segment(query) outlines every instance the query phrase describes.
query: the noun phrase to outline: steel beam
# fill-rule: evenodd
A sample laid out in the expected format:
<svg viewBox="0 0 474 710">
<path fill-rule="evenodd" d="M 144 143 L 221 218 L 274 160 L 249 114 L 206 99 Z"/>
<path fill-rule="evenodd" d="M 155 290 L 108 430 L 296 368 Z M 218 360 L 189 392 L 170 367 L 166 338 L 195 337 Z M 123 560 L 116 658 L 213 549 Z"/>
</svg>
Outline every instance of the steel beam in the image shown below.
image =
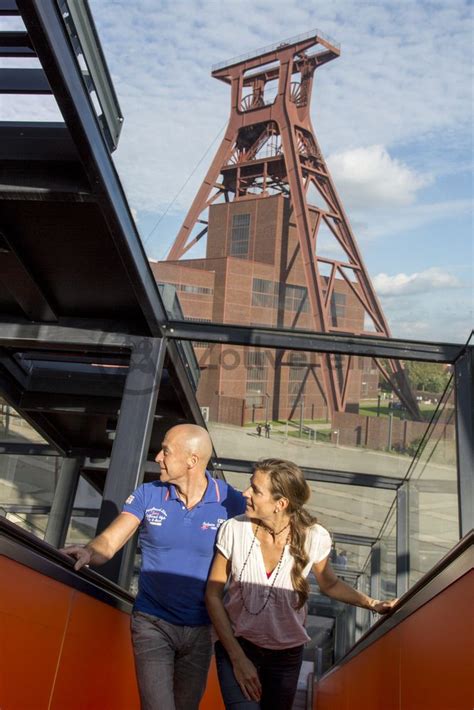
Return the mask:
<svg viewBox="0 0 474 710">
<path fill-rule="evenodd" d="M 143 338 L 127 334 L 123 332 L 111 332 L 100 329 L 83 328 L 72 325 L 46 325 L 38 323 L 16 322 L 1 322 L 0 335 L 0 346 L 21 350 L 26 348 L 31 349 L 44 349 L 45 345 L 48 350 L 57 350 L 84 349 L 88 352 L 100 351 L 109 352 L 128 352 L 141 342 Z"/>
<path fill-rule="evenodd" d="M 32 94 L 36 95 L 51 94 L 52 92 L 43 69 L 31 68 L 0 68 L 0 94 Z"/>
<path fill-rule="evenodd" d="M 57 450 L 47 444 L 37 444 L 25 442 L 12 442 L 8 441 L 2 442 L 0 440 L 0 455 L 29 456 L 58 456 L 59 454 Z"/>
<path fill-rule="evenodd" d="M 337 470 L 331 470 L 316 468 L 301 467 L 306 479 L 312 481 L 361 486 L 391 490 L 397 490 L 402 484 L 404 479 L 397 477 L 380 476 L 355 472 L 349 472 Z M 212 458 L 212 465 L 214 469 L 224 471 L 226 470 L 239 473 L 251 473 L 255 462 L 246 460 L 223 458 Z"/>
<path fill-rule="evenodd" d="M 119 416 L 111 458 L 104 489 L 102 505 L 96 532 L 100 534 L 120 513 L 125 499 L 143 480 L 154 417 L 166 347 L 163 339 L 149 339 L 149 349 L 145 359 L 142 351 L 134 350 L 132 354 Z M 127 589 L 133 572 L 136 540 L 132 540 L 105 565 L 101 567 L 101 573 Z"/>
<path fill-rule="evenodd" d="M 17 4 L 15 0 L 0 0 L 0 16 L 15 16 L 19 15 L 19 12 Z"/>
<path fill-rule="evenodd" d="M 54 494 L 51 509 L 49 513 L 45 536 L 45 541 L 58 548 L 63 547 L 66 541 L 70 520 L 80 476 L 80 472 L 83 460 L 74 458 L 65 458 L 62 463 L 59 477 Z"/>
<path fill-rule="evenodd" d="M 161 323 L 166 322 L 167 318 L 158 290 L 123 189 L 109 152 L 93 103 L 83 79 L 82 71 L 76 57 L 58 6 L 51 0 L 17 0 L 18 7 L 41 64 L 44 68 L 47 78 L 83 164 L 90 184 L 94 186 L 100 208 L 109 227 L 111 236 L 122 259 L 151 332 L 152 336 L 162 336 Z"/>
<path fill-rule="evenodd" d="M 5 232 L 1 232 L 0 237 L 2 241 L 2 250 L 0 262 L 0 277 L 7 289 L 28 318 L 34 321 L 56 321 L 57 317 L 51 304 L 47 299 L 37 282 L 32 271 L 16 251 L 14 245 L 15 240 L 9 237 Z"/>
<path fill-rule="evenodd" d="M 32 427 L 38 433 L 56 450 L 58 454 L 66 456 L 69 450 L 69 445 L 63 434 L 46 419 L 41 413 L 37 413 L 34 417 L 21 409 L 21 399 L 23 391 L 19 386 L 7 373 L 3 373 L 0 377 L 0 391 L 5 401 L 15 409 Z"/>
<path fill-rule="evenodd" d="M 280 348 L 288 350 L 297 350 L 388 358 L 447 363 L 453 363 L 463 350 L 461 345 L 430 343 L 372 336 L 350 336 L 335 334 L 322 334 L 311 331 L 270 328 L 186 321 L 170 321 L 162 328 L 169 339 L 188 340 L 266 348 Z"/>
<path fill-rule="evenodd" d="M 0 57 L 4 58 L 8 57 L 23 58 L 36 56 L 28 37 L 27 33 L 23 31 L 0 31 Z"/>
<path fill-rule="evenodd" d="M 11 160 L 23 162 L 26 158 L 30 161 L 43 161 L 48 162 L 51 168 L 51 161 L 55 161 L 55 172 L 61 162 L 72 162 L 77 163 L 79 159 L 77 152 L 65 123 L 53 122 L 0 121 L 0 160 Z M 10 168 L 9 175 L 11 180 L 12 172 Z"/>
<path fill-rule="evenodd" d="M 25 393 L 22 397 L 20 404 L 22 409 L 31 412 L 39 412 L 77 414 L 92 416 L 106 415 L 109 416 L 115 416 L 119 410 L 121 401 L 120 397 L 95 396 L 91 388 L 91 392 L 74 395 L 58 393 L 51 389 L 40 392 Z"/>
<path fill-rule="evenodd" d="M 470 345 L 455 364 L 456 431 L 457 455 L 458 492 L 460 538 L 474 528 L 474 347 Z"/>
</svg>

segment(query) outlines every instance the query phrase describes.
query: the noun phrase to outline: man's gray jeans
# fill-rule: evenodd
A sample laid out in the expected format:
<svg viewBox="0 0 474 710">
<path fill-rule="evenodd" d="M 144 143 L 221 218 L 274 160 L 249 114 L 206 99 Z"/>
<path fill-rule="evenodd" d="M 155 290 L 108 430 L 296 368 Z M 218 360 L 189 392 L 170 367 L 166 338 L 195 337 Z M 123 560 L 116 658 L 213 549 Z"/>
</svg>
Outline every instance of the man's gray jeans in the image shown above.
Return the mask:
<svg viewBox="0 0 474 710">
<path fill-rule="evenodd" d="M 205 690 L 211 655 L 211 637 L 210 626 L 191 627 L 174 625 L 154 616 L 140 612 L 132 612 L 131 626 L 136 672 L 141 700 L 142 710 L 198 710 L 200 701 Z"/>
</svg>

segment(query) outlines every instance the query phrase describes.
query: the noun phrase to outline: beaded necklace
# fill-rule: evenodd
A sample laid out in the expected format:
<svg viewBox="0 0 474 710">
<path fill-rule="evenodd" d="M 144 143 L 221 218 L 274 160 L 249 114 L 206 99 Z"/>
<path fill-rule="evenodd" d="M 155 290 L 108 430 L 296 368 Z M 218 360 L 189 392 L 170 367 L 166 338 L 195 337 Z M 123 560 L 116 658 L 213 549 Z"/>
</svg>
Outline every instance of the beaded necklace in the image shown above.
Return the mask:
<svg viewBox="0 0 474 710">
<path fill-rule="evenodd" d="M 257 538 L 258 531 L 261 526 L 260 521 L 257 525 L 248 553 L 241 570 L 238 579 L 239 590 L 242 604 L 246 612 L 251 615 L 256 616 L 263 612 L 271 598 L 273 593 L 273 589 L 281 567 L 283 557 L 285 550 L 285 546 L 283 546 L 282 550 L 268 594 L 261 608 L 257 611 L 251 611 L 246 604 L 243 591 L 242 576 L 251 554 L 255 542 Z"/>
</svg>

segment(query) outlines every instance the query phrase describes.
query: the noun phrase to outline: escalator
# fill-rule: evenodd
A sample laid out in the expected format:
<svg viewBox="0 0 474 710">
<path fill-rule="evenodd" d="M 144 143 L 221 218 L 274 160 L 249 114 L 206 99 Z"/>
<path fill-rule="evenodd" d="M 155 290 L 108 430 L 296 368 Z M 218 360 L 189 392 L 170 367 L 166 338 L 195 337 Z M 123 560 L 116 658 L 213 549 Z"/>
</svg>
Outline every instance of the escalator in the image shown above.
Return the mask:
<svg viewBox="0 0 474 710">
<path fill-rule="evenodd" d="M 308 705 L 315 710 L 438 710 L 470 710 L 474 705 L 474 625 L 472 611 L 472 603 L 474 596 L 474 555 L 473 550 L 474 534 L 472 530 L 434 567 L 401 598 L 395 612 L 387 618 L 381 618 L 336 664 L 333 668 L 314 683 Z"/>
<path fill-rule="evenodd" d="M 74 572 L 72 563 L 54 548 L 0 517 L 0 706 L 2 710 L 82 710 L 86 708 L 105 710 L 139 710 L 140 705 L 136 683 L 129 627 L 133 598 L 128 592 L 91 569 Z M 221 705 L 215 669 L 212 665 L 205 696 L 201 704 L 202 710 L 217 710 Z"/>
<path fill-rule="evenodd" d="M 129 628 L 133 597 L 122 588 L 90 569 L 75 572 L 70 562 L 54 548 L 0 517 L 0 621 L 2 629 L 0 651 L 0 707 L 4 710 L 48 709 L 53 710 L 95 708 L 121 710 L 139 709 Z M 312 663 L 305 663 L 294 708 L 320 710 L 392 710 L 467 710 L 473 706 L 474 654 L 472 604 L 474 580 L 472 547 L 474 536 L 471 532 L 402 598 L 396 610 L 390 617 L 382 618 L 322 677 L 314 680 Z M 219 710 L 223 707 L 213 664 L 200 710 Z M 331 636 L 323 639 L 327 645 Z"/>
</svg>

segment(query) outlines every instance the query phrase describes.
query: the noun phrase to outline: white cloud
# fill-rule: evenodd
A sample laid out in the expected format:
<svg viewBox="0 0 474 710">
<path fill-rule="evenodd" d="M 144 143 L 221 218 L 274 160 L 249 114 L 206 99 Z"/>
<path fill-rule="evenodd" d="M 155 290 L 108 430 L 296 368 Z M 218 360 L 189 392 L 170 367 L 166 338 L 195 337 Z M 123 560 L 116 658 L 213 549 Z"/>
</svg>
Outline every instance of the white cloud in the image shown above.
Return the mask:
<svg viewBox="0 0 474 710">
<path fill-rule="evenodd" d="M 442 0 L 432 3 L 389 0 L 382 3 L 335 0 L 330 3 L 301 3 L 297 0 L 240 0 L 236 4 L 208 0 L 150 0 L 91 0 L 91 7 L 125 119 L 120 145 L 114 157 L 132 205 L 139 210 L 162 212 L 173 199 L 227 119 L 230 99 L 228 87 L 210 77 L 212 64 L 316 27 L 341 42 L 341 57 L 317 70 L 312 105 L 312 116 L 323 152 L 339 156 L 364 146 L 387 146 L 372 158 L 372 178 L 368 172 L 354 197 L 386 199 L 408 205 L 427 176 L 393 160 L 394 148 L 412 141 L 424 141 L 427 156 L 449 143 L 444 161 L 438 161 L 447 172 L 457 165 L 461 151 L 465 158 L 472 117 L 471 63 L 472 19 L 468 0 Z M 187 210 L 211 159 L 214 148 L 172 207 L 174 213 Z M 18 98 L 2 98 L 3 120 L 19 119 L 23 106 Z M 374 176 L 386 166 L 388 173 L 377 188 Z M 44 102 L 40 107 L 41 120 L 47 117 Z M 24 121 L 36 118 L 29 111 L 24 113 Z"/>
<path fill-rule="evenodd" d="M 419 174 L 400 161 L 391 157 L 384 145 L 374 145 L 367 147 L 361 147 L 329 155 L 327 162 L 338 189 L 341 193 L 347 206 L 357 209 L 383 209 L 393 206 L 402 206 L 411 204 L 415 201 L 417 191 L 432 182 L 432 176 Z"/>
<path fill-rule="evenodd" d="M 458 278 L 443 269 L 436 267 L 432 267 L 418 273 L 417 272 L 410 274 L 400 273 L 390 276 L 384 273 L 377 274 L 373 279 L 374 288 L 378 295 L 383 296 L 398 296 L 402 295 L 426 293 L 432 290 L 458 288 L 461 284 Z"/>
<path fill-rule="evenodd" d="M 451 291 L 445 288 L 434 288 L 426 292 L 404 293 L 393 295 L 380 295 L 381 303 L 390 326 L 392 337 L 439 342 L 466 342 L 472 330 L 474 323 L 472 290 L 468 286 Z"/>
<path fill-rule="evenodd" d="M 90 0 L 92 12 L 125 119 L 119 147 L 113 156 L 131 204 L 144 224 L 156 225 L 155 215 L 163 213 L 176 195 L 176 201 L 146 246 L 163 254 L 161 245 L 174 237 L 176 217 L 188 209 L 218 146 L 215 142 L 197 170 L 196 165 L 228 120 L 230 99 L 229 87 L 209 76 L 213 64 L 317 27 L 341 43 L 341 57 L 317 70 L 310 113 L 323 154 L 330 157 L 330 167 L 360 244 L 371 240 L 371 261 L 379 253 L 380 272 L 387 269 L 383 237 L 403 235 L 428 225 L 434 229 L 449 218 L 464 217 L 473 204 L 457 184 L 446 191 L 436 183 L 431 194 L 426 188 L 420 205 L 420 192 L 439 176 L 456 175 L 472 154 L 472 3 L 468 0 L 354 2 L 350 0 L 311 3 L 294 0 L 242 0 L 232 3 L 203 0 Z M 417 306 L 437 295 L 458 296 L 448 271 L 425 269 L 419 257 L 415 267 L 411 265 L 418 249 L 416 242 L 392 269 L 401 273 L 390 276 L 379 273 L 381 297 L 395 336 L 424 337 L 443 323 L 443 332 L 464 332 L 470 306 L 460 300 L 449 313 L 438 304 L 443 319 L 431 311 L 425 316 L 412 306 L 418 293 Z M 0 105 L 1 120 L 60 120 L 50 97 L 1 97 Z M 452 263 L 448 228 L 446 236 L 431 263 Z M 0 18 L 0 29 L 15 29 L 9 18 Z M 412 325 L 398 326 L 400 316 L 408 322 L 413 309 Z M 402 294 L 411 302 L 401 314 Z M 465 251 L 455 258 L 470 260 Z M 196 170 L 184 189 L 184 182 Z"/>
</svg>

